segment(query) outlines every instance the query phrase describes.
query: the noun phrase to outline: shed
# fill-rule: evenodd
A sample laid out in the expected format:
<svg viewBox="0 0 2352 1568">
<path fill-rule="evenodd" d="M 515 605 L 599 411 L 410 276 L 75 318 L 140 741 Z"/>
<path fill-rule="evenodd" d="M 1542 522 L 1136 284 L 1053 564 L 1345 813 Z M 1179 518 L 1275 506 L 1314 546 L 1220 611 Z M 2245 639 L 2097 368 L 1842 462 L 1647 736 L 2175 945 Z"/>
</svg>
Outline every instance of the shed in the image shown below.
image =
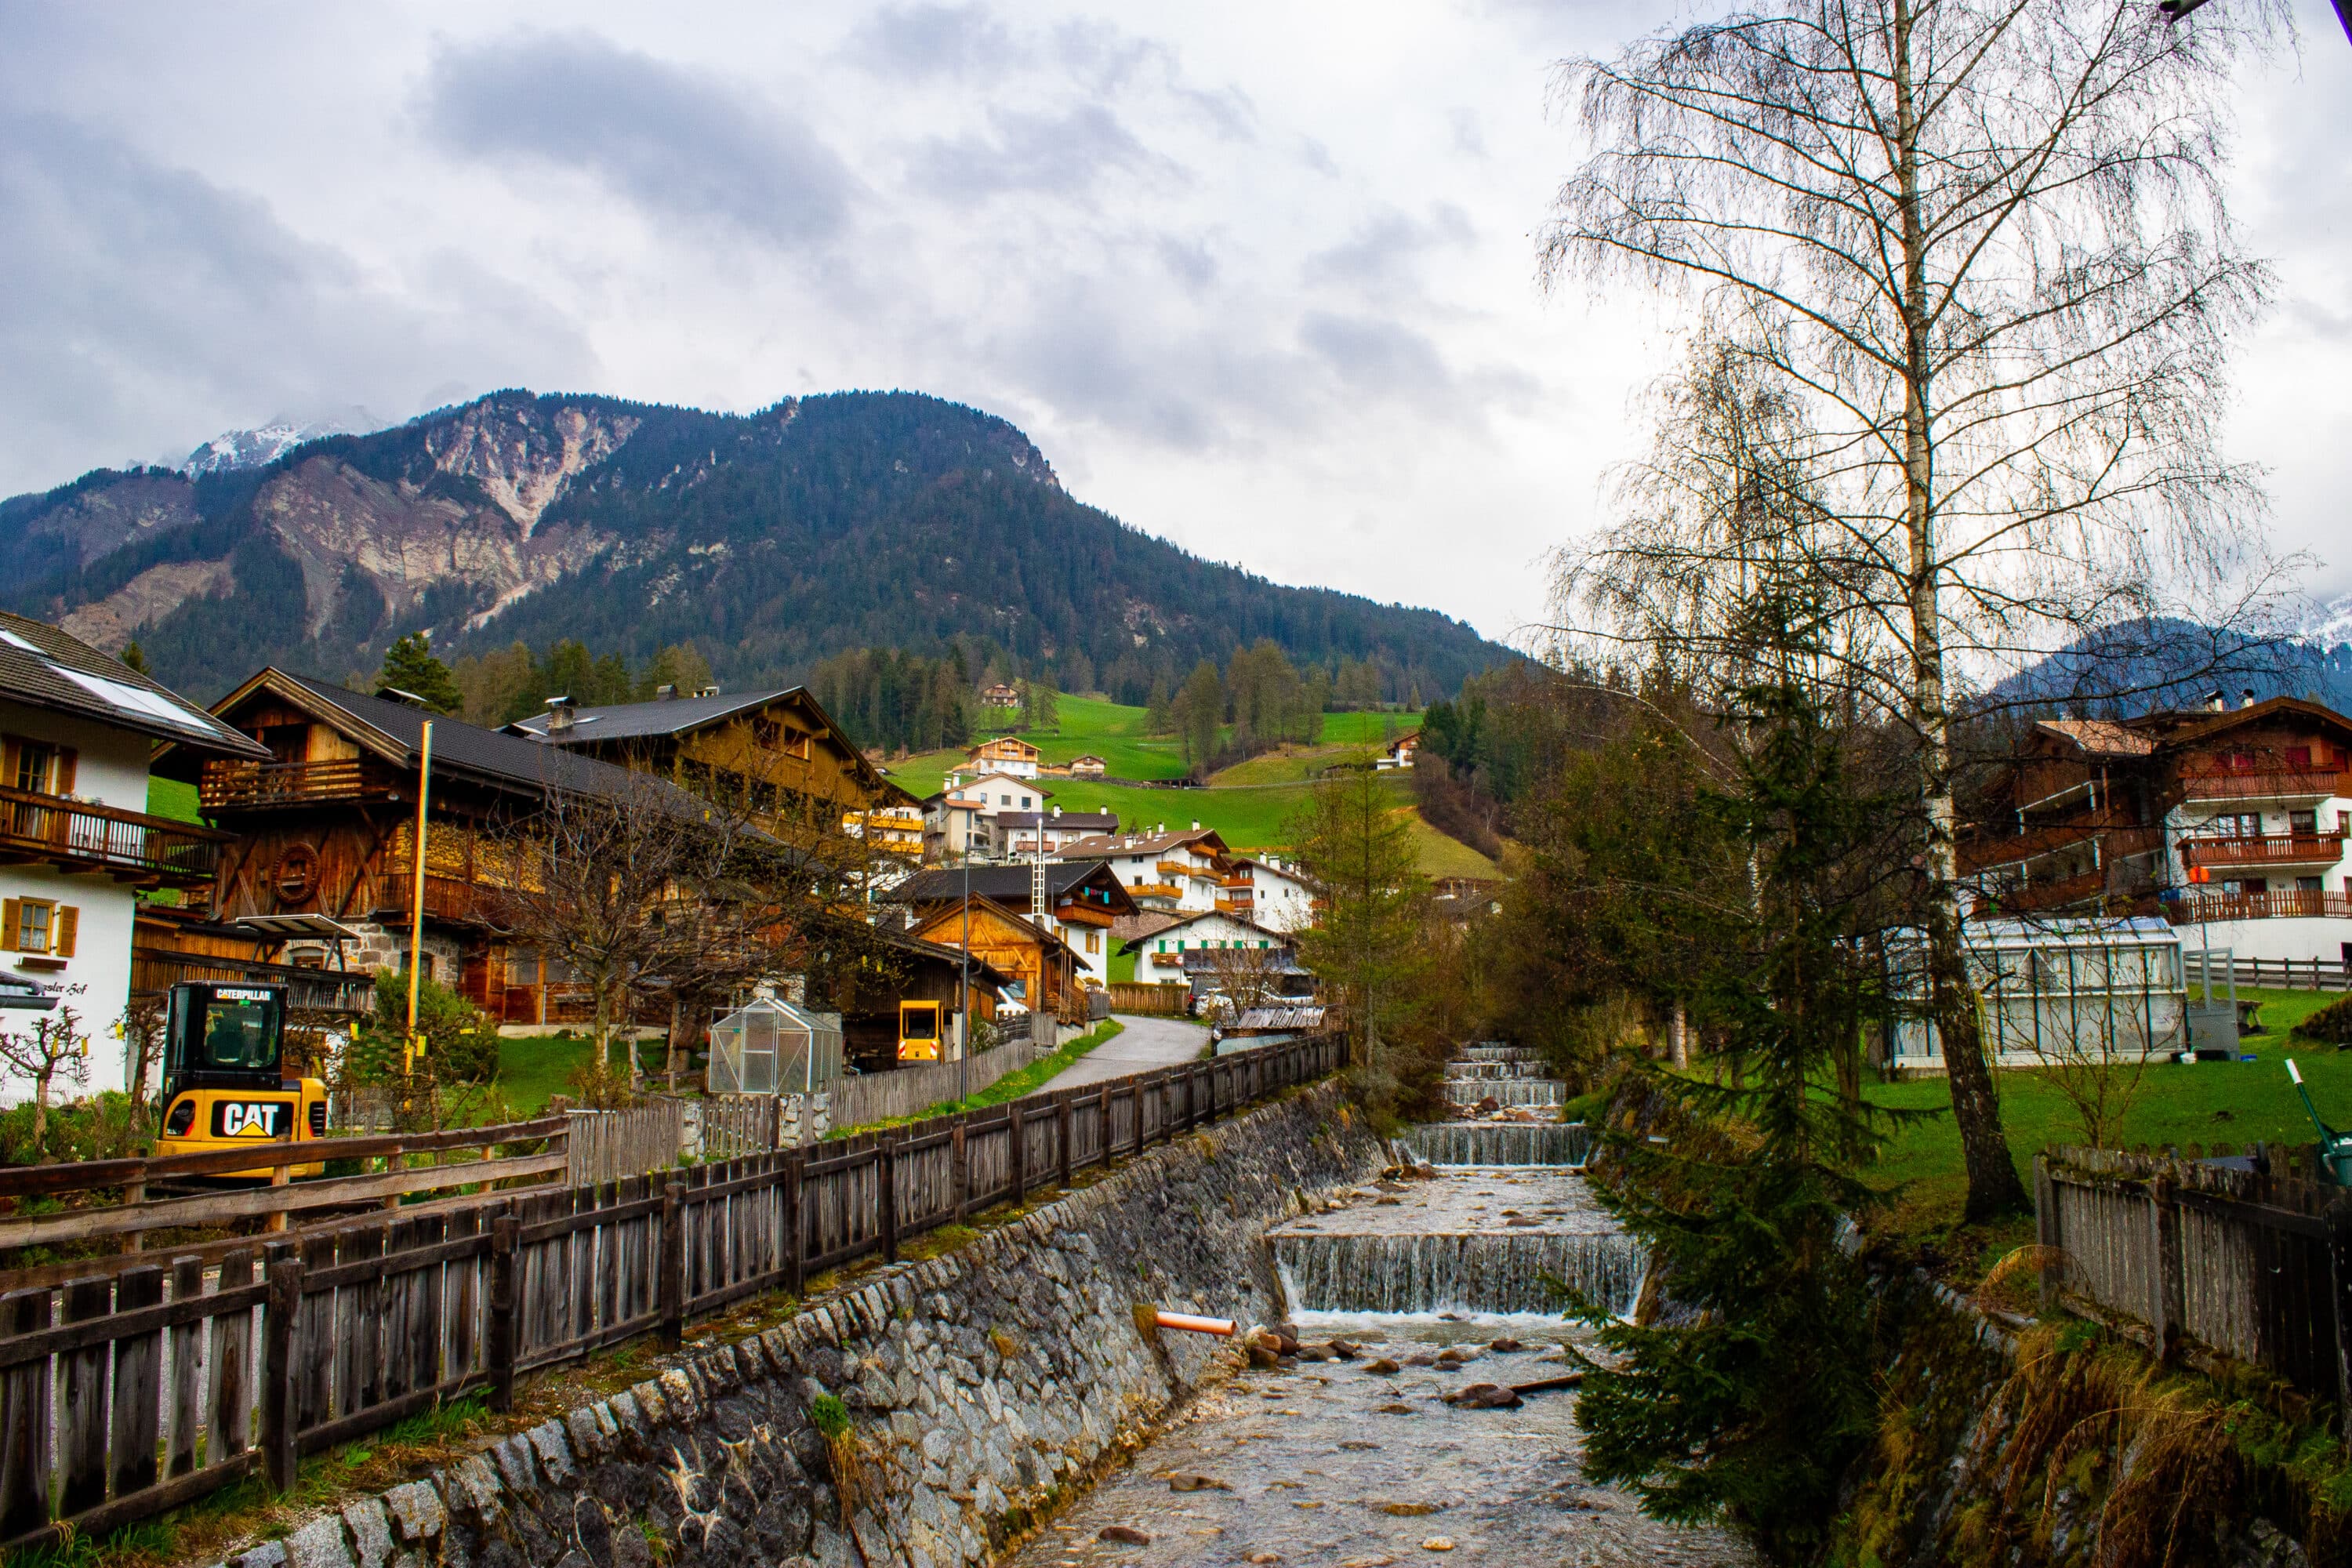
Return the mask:
<svg viewBox="0 0 2352 1568">
<path fill-rule="evenodd" d="M 709 1029 L 709 1089 L 713 1094 L 766 1094 L 814 1091 L 843 1076 L 842 1028 L 837 1015 L 812 1011 L 774 996 L 758 996 L 718 1019 Z"/>
</svg>

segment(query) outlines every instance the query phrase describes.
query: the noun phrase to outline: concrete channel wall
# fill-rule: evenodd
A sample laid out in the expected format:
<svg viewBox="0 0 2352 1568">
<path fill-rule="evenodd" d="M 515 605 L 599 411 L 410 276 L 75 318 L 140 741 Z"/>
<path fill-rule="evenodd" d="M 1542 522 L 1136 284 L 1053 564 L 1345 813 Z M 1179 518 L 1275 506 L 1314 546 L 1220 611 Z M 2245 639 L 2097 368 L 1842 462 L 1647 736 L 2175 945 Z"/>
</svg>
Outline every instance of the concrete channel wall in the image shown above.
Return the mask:
<svg viewBox="0 0 2352 1568">
<path fill-rule="evenodd" d="M 241 1568 L 700 1568 L 766 1563 L 948 1565 L 975 1563 L 1057 1504 L 1096 1468 L 1139 1441 L 1210 1373 L 1221 1342 L 1179 1333 L 1148 1341 L 1136 1324 L 1137 1302 L 1265 1322 L 1279 1311 L 1263 1228 L 1296 1211 L 1299 1194 L 1361 1179 L 1384 1163 L 1384 1149 L 1327 1084 L 1176 1142 L 944 1258 L 897 1267 L 755 1337 L 693 1352 L 653 1379 L 517 1436 L 442 1471 L 341 1510 L 232 1561 Z M 826 1445 L 811 1423 L 813 1402 L 830 1393 L 848 1406 L 855 1449 L 854 1505 L 845 1531 Z"/>
</svg>

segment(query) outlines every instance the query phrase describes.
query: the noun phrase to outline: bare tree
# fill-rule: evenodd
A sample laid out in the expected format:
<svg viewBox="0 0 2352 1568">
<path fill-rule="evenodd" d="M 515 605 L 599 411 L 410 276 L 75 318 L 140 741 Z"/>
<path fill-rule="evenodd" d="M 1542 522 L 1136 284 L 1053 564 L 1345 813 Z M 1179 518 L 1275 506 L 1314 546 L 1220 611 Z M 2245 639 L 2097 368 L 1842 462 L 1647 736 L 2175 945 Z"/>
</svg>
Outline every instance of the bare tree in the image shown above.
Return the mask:
<svg viewBox="0 0 2352 1568">
<path fill-rule="evenodd" d="M 60 1007 L 53 1014 L 34 1018 L 25 1032 L 0 1028 L 0 1066 L 8 1076 L 25 1079 L 32 1082 L 34 1108 L 32 1142 L 36 1159 L 45 1154 L 48 1107 L 55 1084 L 61 1079 L 71 1085 L 88 1085 L 89 1037 L 80 1028 L 79 1016 L 68 1007 Z"/>
<path fill-rule="evenodd" d="M 1916 744 L 1931 1001 L 1949 1067 L 1975 1216 L 2021 1204 L 1961 954 L 1953 739 L 1956 684 L 2009 660 L 2181 604 L 2239 617 L 2257 614 L 2275 579 L 2261 554 L 2255 478 L 2218 455 L 2228 336 L 2260 307 L 2267 279 L 2236 245 L 2220 183 L 2229 69 L 2284 29 L 2277 5 L 2253 3 L 2174 27 L 2136 0 L 1790 0 L 1562 65 L 1557 85 L 1594 149 L 1560 190 L 1541 251 L 1546 282 L 1626 276 L 1685 291 L 1741 377 L 1786 405 L 1769 433 L 1805 480 L 1785 549 L 1815 575 L 1841 635 L 1821 641 L 1855 696 L 1906 728 Z M 1685 636 L 1643 590 L 1738 598 L 1741 548 L 1724 571 L 1723 531 L 1750 512 L 1737 505 L 1638 517 L 1563 563 L 1562 599 L 1614 623 L 1615 634 L 1676 646 L 1685 669 L 1711 661 L 1706 620 Z"/>
</svg>

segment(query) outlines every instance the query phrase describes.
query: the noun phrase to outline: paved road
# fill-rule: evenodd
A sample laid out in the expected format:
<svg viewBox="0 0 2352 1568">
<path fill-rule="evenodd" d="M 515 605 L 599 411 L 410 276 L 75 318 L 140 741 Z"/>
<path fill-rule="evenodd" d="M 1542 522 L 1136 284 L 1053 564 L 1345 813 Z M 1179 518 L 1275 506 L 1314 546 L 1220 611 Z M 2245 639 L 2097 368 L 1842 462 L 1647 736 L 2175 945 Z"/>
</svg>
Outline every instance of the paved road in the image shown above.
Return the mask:
<svg viewBox="0 0 2352 1568">
<path fill-rule="evenodd" d="M 1059 1089 L 1099 1081 L 1195 1059 L 1209 1043 L 1206 1026 L 1172 1018 L 1121 1016 L 1122 1033 L 1087 1054 L 1040 1089 Z"/>
</svg>

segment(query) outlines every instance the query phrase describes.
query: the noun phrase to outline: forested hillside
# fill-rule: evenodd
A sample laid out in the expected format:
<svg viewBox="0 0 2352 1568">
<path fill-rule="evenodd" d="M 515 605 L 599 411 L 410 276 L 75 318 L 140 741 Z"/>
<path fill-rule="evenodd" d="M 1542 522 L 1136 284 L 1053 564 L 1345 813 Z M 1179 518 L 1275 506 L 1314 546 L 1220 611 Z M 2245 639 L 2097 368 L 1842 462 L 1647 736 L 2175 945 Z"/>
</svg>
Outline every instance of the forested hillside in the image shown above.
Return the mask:
<svg viewBox="0 0 2352 1568">
<path fill-rule="evenodd" d="M 1264 637 L 1338 683 L 1343 671 L 1371 672 L 1387 701 L 1436 695 L 1507 655 L 1456 620 L 1324 590 L 1287 587 L 1192 555 L 1067 496 L 1039 450 L 1005 420 L 922 395 L 854 393 L 791 400 L 749 416 L 512 391 L 439 412 L 387 431 L 306 441 L 263 467 L 190 476 L 166 469 L 93 473 L 51 492 L 0 501 L 0 601 L 117 649 L 135 637 L 159 676 L 207 699 L 266 661 L 333 677 L 374 668 L 394 638 L 424 628 L 446 658 L 573 641 L 639 666 L 670 647 L 690 646 L 730 685 L 802 680 L 834 654 L 877 647 L 936 658 L 958 647 L 971 672 L 1029 676 L 1065 689 L 1099 689 L 1136 705 Z"/>
</svg>

